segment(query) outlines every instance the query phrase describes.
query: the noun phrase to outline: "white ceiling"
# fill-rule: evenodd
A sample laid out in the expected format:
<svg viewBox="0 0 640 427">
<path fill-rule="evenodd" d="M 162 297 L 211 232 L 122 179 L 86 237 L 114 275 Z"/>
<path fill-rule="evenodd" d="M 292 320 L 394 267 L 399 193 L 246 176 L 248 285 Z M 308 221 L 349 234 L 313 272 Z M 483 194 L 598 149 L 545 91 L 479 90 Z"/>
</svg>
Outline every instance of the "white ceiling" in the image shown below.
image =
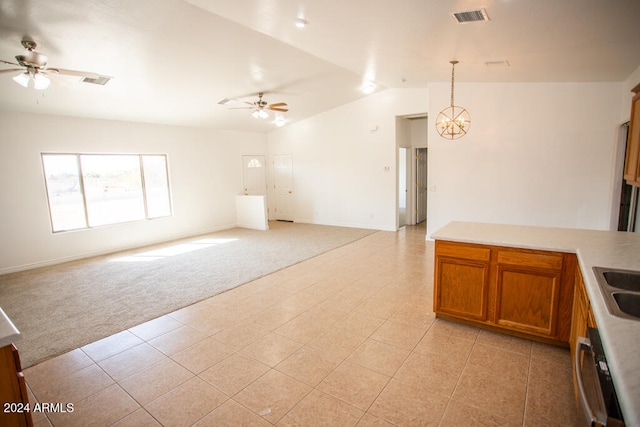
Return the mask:
<svg viewBox="0 0 640 427">
<path fill-rule="evenodd" d="M 271 119 L 255 120 L 248 110 L 232 110 L 217 103 L 225 97 L 253 101 L 257 92 L 264 91 L 267 103 L 286 102 L 291 110 L 284 117 L 291 123 L 366 96 L 358 89 L 366 76 L 375 80 L 377 89 L 427 87 L 429 82 L 450 81 L 450 60 L 457 59 L 456 82 L 556 82 L 623 81 L 640 65 L 640 0 L 631 0 L 359 0 L 0 0 L 0 59 L 11 61 L 23 51 L 20 41 L 26 35 L 39 42 L 37 51 L 48 55 L 51 67 L 90 71 L 114 77 L 105 87 L 79 83 L 77 78 L 59 76 L 45 92 L 22 88 L 11 80 L 12 74 L 0 74 L 0 110 L 6 110 L 227 129 L 269 131 L 275 127 Z M 485 7 L 490 22 L 457 24 L 450 13 Z M 302 30 L 293 26 L 296 17 L 305 18 L 310 24 Z M 489 67 L 485 62 L 507 60 L 509 67 Z"/>
</svg>

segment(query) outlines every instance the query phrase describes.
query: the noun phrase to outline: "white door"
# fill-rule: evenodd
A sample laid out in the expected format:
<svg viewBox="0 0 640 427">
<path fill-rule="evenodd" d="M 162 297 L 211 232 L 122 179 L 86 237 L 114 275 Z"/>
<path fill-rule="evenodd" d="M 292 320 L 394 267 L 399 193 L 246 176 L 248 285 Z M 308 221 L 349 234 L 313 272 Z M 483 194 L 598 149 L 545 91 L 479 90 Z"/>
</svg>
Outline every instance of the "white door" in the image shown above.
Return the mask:
<svg viewBox="0 0 640 427">
<path fill-rule="evenodd" d="M 291 155 L 278 155 L 273 158 L 275 201 L 275 220 L 293 221 L 294 217 L 293 210 L 293 175 Z"/>
<path fill-rule="evenodd" d="M 427 202 L 427 148 L 418 148 L 416 151 L 416 224 L 426 220 Z"/>
<path fill-rule="evenodd" d="M 266 172 L 266 168 L 265 157 L 262 155 L 251 156 L 247 155 L 242 155 L 243 169 L 243 194 L 248 195 L 267 195 Z"/>
</svg>

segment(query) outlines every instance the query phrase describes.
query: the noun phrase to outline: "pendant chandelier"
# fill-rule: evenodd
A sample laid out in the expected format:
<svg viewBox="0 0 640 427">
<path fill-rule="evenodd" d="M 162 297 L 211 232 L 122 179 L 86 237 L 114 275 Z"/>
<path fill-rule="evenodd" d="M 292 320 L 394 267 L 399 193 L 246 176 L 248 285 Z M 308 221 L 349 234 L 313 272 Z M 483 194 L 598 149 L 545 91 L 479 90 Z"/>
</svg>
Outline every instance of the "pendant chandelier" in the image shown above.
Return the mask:
<svg viewBox="0 0 640 427">
<path fill-rule="evenodd" d="M 463 107 L 454 105 L 454 77 L 455 65 L 459 62 L 455 60 L 449 62 L 452 64 L 451 83 L 451 105 L 440 112 L 437 117 L 436 122 L 436 127 L 439 135 L 444 138 L 452 140 L 460 138 L 468 133 L 471 123 L 469 112 Z"/>
</svg>

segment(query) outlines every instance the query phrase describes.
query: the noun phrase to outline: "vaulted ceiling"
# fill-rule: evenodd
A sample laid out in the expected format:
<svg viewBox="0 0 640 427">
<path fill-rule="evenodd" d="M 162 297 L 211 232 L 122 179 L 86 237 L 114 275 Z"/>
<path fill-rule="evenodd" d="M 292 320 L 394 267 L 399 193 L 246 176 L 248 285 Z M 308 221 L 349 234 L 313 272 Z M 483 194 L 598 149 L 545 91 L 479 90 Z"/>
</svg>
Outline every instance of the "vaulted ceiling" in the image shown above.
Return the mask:
<svg viewBox="0 0 640 427">
<path fill-rule="evenodd" d="M 0 59 L 11 62 L 24 51 L 20 42 L 26 35 L 39 43 L 36 50 L 49 56 L 48 66 L 94 72 L 113 77 L 105 86 L 81 83 L 77 77 L 57 76 L 46 91 L 23 88 L 12 81 L 12 73 L 0 74 L 0 110 L 266 132 L 275 128 L 273 114 L 266 120 L 252 118 L 251 111 L 229 108 L 244 106 L 243 101 L 255 101 L 260 91 L 268 103 L 286 102 L 290 111 L 283 116 L 291 123 L 366 96 L 359 88 L 366 79 L 374 80 L 377 91 L 389 88 L 425 88 L 431 82 L 450 81 L 450 60 L 457 59 L 456 82 L 623 82 L 640 64 L 640 0 L 484 0 L 263 0 L 0 0 Z M 459 24 L 451 13 L 484 8 L 489 21 Z M 309 22 L 305 28 L 297 28 L 293 22 L 299 17 Z M 238 100 L 225 106 L 218 103 L 225 98 Z M 17 68 L 3 63 L 0 69 Z"/>
</svg>

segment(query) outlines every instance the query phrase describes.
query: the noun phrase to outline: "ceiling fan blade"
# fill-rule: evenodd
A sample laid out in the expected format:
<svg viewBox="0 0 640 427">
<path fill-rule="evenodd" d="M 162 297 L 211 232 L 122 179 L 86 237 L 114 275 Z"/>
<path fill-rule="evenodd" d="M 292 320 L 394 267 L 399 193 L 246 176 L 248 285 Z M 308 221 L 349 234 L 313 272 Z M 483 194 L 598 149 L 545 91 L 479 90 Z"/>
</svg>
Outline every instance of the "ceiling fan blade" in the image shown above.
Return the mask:
<svg viewBox="0 0 640 427">
<path fill-rule="evenodd" d="M 0 70 L 0 73 L 19 72 L 23 72 L 26 70 L 22 69 L 3 69 L 5 70 Z"/>
<path fill-rule="evenodd" d="M 270 109 L 272 107 L 282 107 L 287 106 L 287 104 L 283 102 L 278 102 L 280 103 L 269 104 Z"/>
<path fill-rule="evenodd" d="M 0 60 L 0 62 L 5 64 L 17 66 L 21 66 L 19 64 L 12 62 L 8 61 Z"/>
<path fill-rule="evenodd" d="M 99 79 L 97 78 L 104 77 L 99 74 L 92 72 L 88 72 L 82 71 L 72 70 L 57 68 L 48 68 L 45 70 L 49 72 L 53 72 L 64 75 L 83 77 L 94 79 Z"/>
<path fill-rule="evenodd" d="M 251 107 L 232 107 L 228 109 L 254 109 L 257 107 L 253 106 Z"/>
<path fill-rule="evenodd" d="M 273 107 L 269 107 L 270 110 L 275 111 L 283 112 L 287 112 L 289 111 L 288 109 Z"/>
</svg>

